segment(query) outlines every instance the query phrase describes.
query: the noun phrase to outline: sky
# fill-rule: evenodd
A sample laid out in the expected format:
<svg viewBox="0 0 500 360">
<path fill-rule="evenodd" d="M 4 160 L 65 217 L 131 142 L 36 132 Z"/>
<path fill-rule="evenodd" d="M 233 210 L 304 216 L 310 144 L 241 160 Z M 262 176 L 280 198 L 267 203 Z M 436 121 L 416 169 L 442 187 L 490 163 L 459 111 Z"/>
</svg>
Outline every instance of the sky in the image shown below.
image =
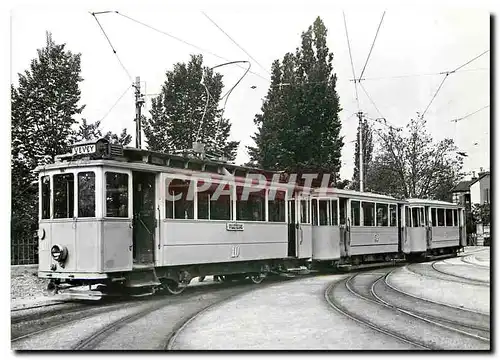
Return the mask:
<svg viewBox="0 0 500 360">
<path fill-rule="evenodd" d="M 10 14 L 11 26 L 10 81 L 16 85 L 19 72 L 23 72 L 37 55 L 36 50 L 45 45 L 45 31 L 51 31 L 55 43 L 66 43 L 69 50 L 82 54 L 81 104 L 87 105 L 81 116 L 91 122 L 101 119 L 103 130 L 118 132 L 125 127 L 135 135 L 135 107 L 131 81 L 140 75 L 142 88 L 146 95 L 145 116 L 149 115 L 151 97 L 159 92 L 167 71 L 176 63 L 189 61 L 190 54 L 203 54 L 205 66 L 213 66 L 226 62 L 214 54 L 231 61 L 250 60 L 252 74 L 248 74 L 231 94 L 224 114 L 232 121 L 231 139 L 241 141 L 236 162 L 240 164 L 249 160 L 245 145 L 253 145 L 250 135 L 257 131 L 253 121 L 268 90 L 271 64 L 300 45 L 300 35 L 320 15 L 328 30 L 327 44 L 334 55 L 333 63 L 342 110 L 340 117 L 345 144 L 342 150 L 341 178 L 352 178 L 357 119 L 354 113 L 358 111 L 343 16 L 345 14 L 355 73 L 358 78 L 366 62 L 362 84 L 368 96 L 358 87 L 359 109 L 370 118 L 384 117 L 392 125 L 403 127 L 427 107 L 445 76 L 439 72 L 452 71 L 490 48 L 490 15 L 488 10 L 475 8 L 403 7 L 399 6 L 341 7 L 322 2 L 309 6 L 286 6 L 282 3 L 242 3 L 248 6 L 231 6 L 208 2 L 190 7 L 175 6 L 170 3 L 143 3 L 139 6 L 128 2 L 91 2 L 69 6 L 62 3 L 45 2 L 40 5 L 32 2 L 27 5 L 13 3 Z M 464 160 L 464 171 L 469 172 L 490 168 L 490 107 L 458 122 L 451 122 L 490 104 L 490 51 L 448 77 L 425 114 L 429 131 L 436 141 L 452 137 L 460 151 L 469 154 Z M 202 51 L 115 13 L 101 14 L 98 18 L 123 65 L 119 62 L 93 16 L 89 12 L 114 10 L 209 52 Z M 245 71 L 233 65 L 218 69 L 227 88 L 232 87 Z M 206 17 L 203 11 L 258 62 L 253 61 Z M 384 10 L 385 14 L 369 60 L 366 61 Z M 377 130 L 384 127 L 374 122 Z"/>
</svg>

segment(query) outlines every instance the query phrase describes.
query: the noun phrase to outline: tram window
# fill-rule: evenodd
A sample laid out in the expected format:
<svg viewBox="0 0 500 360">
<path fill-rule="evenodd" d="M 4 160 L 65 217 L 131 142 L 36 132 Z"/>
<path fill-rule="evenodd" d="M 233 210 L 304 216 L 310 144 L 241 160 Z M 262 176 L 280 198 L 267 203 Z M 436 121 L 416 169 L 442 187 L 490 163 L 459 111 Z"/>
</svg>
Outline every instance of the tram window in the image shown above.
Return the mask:
<svg viewBox="0 0 500 360">
<path fill-rule="evenodd" d="M 419 217 L 419 208 L 413 207 L 415 208 L 411 208 L 412 218 L 412 227 L 418 227 L 420 226 Z"/>
<path fill-rule="evenodd" d="M 388 226 L 388 220 L 389 222 L 388 215 L 388 205 L 386 204 L 381 204 L 377 203 L 376 206 L 377 221 L 376 225 L 379 226 Z"/>
<path fill-rule="evenodd" d="M 285 203 L 286 198 L 285 191 L 278 190 L 274 194 L 274 199 L 269 198 L 268 205 L 268 217 L 270 222 L 285 222 L 285 209 L 286 201 Z M 270 195 L 274 193 L 270 192 Z"/>
<path fill-rule="evenodd" d="M 410 208 L 407 206 L 405 206 L 405 223 L 406 227 L 410 227 L 412 226 L 411 217 L 412 214 Z"/>
<path fill-rule="evenodd" d="M 453 209 L 453 214 L 454 226 L 459 226 L 458 210 L 457 209 Z"/>
<path fill-rule="evenodd" d="M 421 227 L 425 227 L 425 223 L 424 208 L 419 208 L 419 226 Z"/>
<path fill-rule="evenodd" d="M 394 227 L 398 226 L 397 225 L 397 207 L 398 206 L 390 204 L 389 207 L 390 222 L 389 226 Z"/>
<path fill-rule="evenodd" d="M 59 174 L 53 176 L 54 186 L 54 218 L 74 218 L 74 174 Z"/>
<path fill-rule="evenodd" d="M 78 217 L 95 217 L 95 172 L 79 172 L 78 175 Z"/>
<path fill-rule="evenodd" d="M 445 210 L 443 209 L 437 209 L 437 220 L 438 226 L 445 226 Z"/>
<path fill-rule="evenodd" d="M 360 202 L 358 201 L 351 201 L 351 210 L 352 226 L 360 226 Z"/>
<path fill-rule="evenodd" d="M 245 186 L 236 186 L 236 219 L 246 221 L 265 221 L 265 194 L 266 190 L 264 189 L 257 192 L 249 192 L 249 190 L 254 190 L 250 188 Z"/>
<path fill-rule="evenodd" d="M 363 216 L 363 226 L 375 226 L 375 203 L 367 202 L 362 202 Z"/>
<path fill-rule="evenodd" d="M 312 199 L 312 204 L 311 202 L 312 210 L 312 225 L 318 226 L 318 200 L 316 199 Z"/>
<path fill-rule="evenodd" d="M 330 210 L 331 218 L 331 225 L 334 226 L 338 226 L 338 201 L 336 200 L 332 200 L 331 203 L 331 212 Z"/>
<path fill-rule="evenodd" d="M 453 221 L 452 217 L 453 217 L 452 213 L 452 209 L 447 209 L 445 210 L 446 216 L 446 226 L 453 226 Z"/>
<path fill-rule="evenodd" d="M 50 177 L 48 176 L 43 176 L 41 179 L 41 186 L 42 190 L 41 197 L 42 209 L 41 218 L 44 219 L 49 219 L 50 217 Z"/>
<path fill-rule="evenodd" d="M 346 215 L 347 207 L 347 199 L 341 199 L 339 205 L 339 221 L 341 225 L 345 225 L 346 223 L 346 219 L 347 213 Z"/>
<path fill-rule="evenodd" d="M 221 184 L 213 182 L 207 190 L 199 191 L 198 194 L 198 219 L 223 220 L 231 220 L 232 216 L 232 203 L 230 193 L 231 187 L 228 183 Z M 202 187 L 203 182 L 198 182 L 198 188 Z"/>
<path fill-rule="evenodd" d="M 166 209 L 166 218 L 175 219 L 194 219 L 194 201 L 192 197 L 193 190 L 190 191 L 190 186 L 194 186 L 194 182 L 178 179 L 171 179 L 167 178 L 166 181 L 167 190 Z"/>
<path fill-rule="evenodd" d="M 432 226 L 435 227 L 437 226 L 437 219 L 436 208 L 431 208 L 431 214 L 432 222 Z"/>
<path fill-rule="evenodd" d="M 319 225 L 322 226 L 330 225 L 329 212 L 329 208 L 328 210 L 329 205 L 329 201 L 327 200 L 319 200 Z"/>
<path fill-rule="evenodd" d="M 301 215 L 300 219 L 302 224 L 308 224 L 310 223 L 309 206 L 309 201 L 307 200 L 300 200 L 300 215 Z"/>
<path fill-rule="evenodd" d="M 128 217 L 128 174 L 110 172 L 106 172 L 106 217 Z"/>
</svg>

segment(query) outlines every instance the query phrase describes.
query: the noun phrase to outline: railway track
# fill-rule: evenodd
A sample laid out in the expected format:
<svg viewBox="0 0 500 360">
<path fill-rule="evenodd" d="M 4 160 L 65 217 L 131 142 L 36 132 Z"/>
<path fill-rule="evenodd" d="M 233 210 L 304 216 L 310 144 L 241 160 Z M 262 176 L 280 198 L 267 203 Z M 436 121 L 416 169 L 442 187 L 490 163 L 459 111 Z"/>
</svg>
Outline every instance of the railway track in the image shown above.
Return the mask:
<svg viewBox="0 0 500 360">
<path fill-rule="evenodd" d="M 382 272 L 380 271 L 357 274 L 330 285 L 325 289 L 325 297 L 327 301 L 335 310 L 352 319 L 379 332 L 405 342 L 417 349 L 441 350 L 448 349 L 489 349 L 490 341 L 489 316 L 449 307 L 444 305 L 430 302 L 425 299 L 403 293 L 389 286 L 387 278 L 394 270 L 387 270 Z M 440 341 L 436 341 L 434 334 L 438 334 Z"/>
</svg>

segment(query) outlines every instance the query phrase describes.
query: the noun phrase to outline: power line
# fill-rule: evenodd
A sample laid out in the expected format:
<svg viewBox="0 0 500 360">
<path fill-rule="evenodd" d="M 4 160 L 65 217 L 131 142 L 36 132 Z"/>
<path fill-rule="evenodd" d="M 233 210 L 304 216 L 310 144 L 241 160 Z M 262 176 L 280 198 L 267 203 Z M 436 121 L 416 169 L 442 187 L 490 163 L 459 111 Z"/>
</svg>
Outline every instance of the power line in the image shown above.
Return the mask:
<svg viewBox="0 0 500 360">
<path fill-rule="evenodd" d="M 446 79 L 448 78 L 449 74 L 450 73 L 446 73 L 442 81 L 437 90 L 434 94 L 434 95 L 429 103 L 425 109 L 420 117 L 423 118 L 426 112 L 434 100 L 441 88 Z"/>
<path fill-rule="evenodd" d="M 95 19 L 104 35 L 108 42 L 115 55 L 124 71 L 126 72 L 128 76 L 130 81 L 133 82 L 132 76 L 131 76 L 129 72 L 125 67 L 118 55 L 110 40 L 102 26 L 97 18 L 96 14 L 102 14 L 110 12 L 111 11 L 105 11 L 107 12 L 90 13 Z"/>
<path fill-rule="evenodd" d="M 223 60 L 227 62 L 231 61 L 227 59 L 208 50 L 195 45 L 177 37 L 166 32 L 158 29 L 152 26 L 130 17 L 126 15 L 119 13 L 117 10 L 115 13 L 134 22 L 160 33 L 194 48 L 202 52 L 204 52 Z M 269 82 L 272 80 L 266 78 L 259 74 L 251 71 L 249 72 Z M 246 70 L 243 66 L 238 65 L 238 67 Z"/>
<path fill-rule="evenodd" d="M 455 119 L 454 119 L 450 121 L 457 123 L 456 122 L 463 120 L 468 117 L 473 115 L 489 107 L 489 105 L 487 105 L 477 110 L 462 117 Z"/>
<path fill-rule="evenodd" d="M 485 51 L 479 55 L 468 61 L 462 65 L 451 71 L 442 72 L 445 76 L 442 81 L 434 95 L 424 111 L 420 117 L 423 118 L 426 112 L 430 106 L 440 90 L 443 84 L 450 74 L 456 73 L 458 70 L 469 64 L 488 52 L 490 51 L 488 50 Z"/>
<path fill-rule="evenodd" d="M 471 60 L 460 66 L 454 70 L 450 72 L 451 73 L 449 74 L 454 73 L 461 68 L 469 64 L 477 59 L 488 52 L 490 51 L 488 50 L 485 51 Z"/>
<path fill-rule="evenodd" d="M 362 89 L 374 107 L 380 116 L 380 117 L 385 118 L 381 113 L 376 105 L 364 87 L 361 82 L 359 83 Z"/>
<path fill-rule="evenodd" d="M 442 75 L 445 73 L 441 72 L 437 72 L 435 73 L 429 73 L 413 74 L 399 75 L 383 77 L 378 77 L 366 78 L 358 79 L 361 81 L 379 80 L 390 79 L 408 78 L 412 77 L 431 76 Z M 455 73 L 459 73 L 477 71 L 490 70 L 487 68 L 475 68 L 477 69 L 473 69 L 465 70 L 455 71 Z"/>
<path fill-rule="evenodd" d="M 237 46 L 247 55 L 258 65 L 266 72 L 271 76 L 271 73 L 254 58 L 244 49 L 227 33 L 213 20 L 204 12 L 202 10 L 202 14 L 214 25 L 224 34 Z"/>
<path fill-rule="evenodd" d="M 365 70 L 371 54 L 376 40 L 381 26 L 385 15 L 385 11 L 384 11 L 380 22 L 376 32 L 375 37 L 373 41 L 367 58 L 365 64 L 361 73 L 360 78 L 361 79 L 363 75 Z"/>
<path fill-rule="evenodd" d="M 356 82 L 355 69 L 354 71 L 353 59 L 351 51 L 350 42 L 349 40 L 347 26 L 346 21 L 345 12 L 343 12 L 343 15 L 345 30 L 347 41 L 350 59 L 353 76 L 354 82 L 355 91 L 356 95 L 356 99 L 358 107 L 359 110 L 359 100 Z"/>
<path fill-rule="evenodd" d="M 111 107 L 106 113 L 99 121 L 101 124 L 103 121 L 109 114 L 119 102 L 132 87 L 133 86 L 129 85 L 122 94 Z"/>
</svg>

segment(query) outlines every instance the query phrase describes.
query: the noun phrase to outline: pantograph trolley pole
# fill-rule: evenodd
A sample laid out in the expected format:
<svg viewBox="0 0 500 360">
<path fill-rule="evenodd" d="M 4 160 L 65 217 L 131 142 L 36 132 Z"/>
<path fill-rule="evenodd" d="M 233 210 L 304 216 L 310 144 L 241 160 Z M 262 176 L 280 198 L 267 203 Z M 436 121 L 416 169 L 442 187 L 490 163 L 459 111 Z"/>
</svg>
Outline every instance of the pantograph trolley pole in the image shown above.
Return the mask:
<svg viewBox="0 0 500 360">
<path fill-rule="evenodd" d="M 142 132 L 141 125 L 141 110 L 142 106 L 144 103 L 143 95 L 141 93 L 140 77 L 138 75 L 136 78 L 135 84 L 133 85 L 135 89 L 135 97 L 136 115 L 135 119 L 136 125 L 136 148 L 141 149 L 141 136 Z"/>
<path fill-rule="evenodd" d="M 363 193 L 363 145 L 362 134 L 363 130 L 362 117 L 363 113 L 360 111 L 356 114 L 358 115 L 359 123 L 359 191 Z"/>
</svg>

